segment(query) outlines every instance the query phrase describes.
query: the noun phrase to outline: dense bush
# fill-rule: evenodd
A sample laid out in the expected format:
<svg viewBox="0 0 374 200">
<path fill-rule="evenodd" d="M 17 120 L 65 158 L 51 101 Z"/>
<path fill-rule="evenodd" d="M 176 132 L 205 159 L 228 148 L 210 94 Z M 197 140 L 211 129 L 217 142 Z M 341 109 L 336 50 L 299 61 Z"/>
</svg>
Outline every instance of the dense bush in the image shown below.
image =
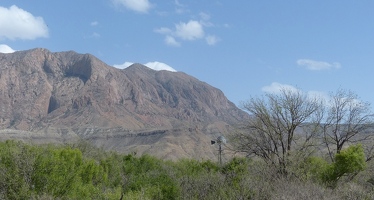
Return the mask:
<svg viewBox="0 0 374 200">
<path fill-rule="evenodd" d="M 84 158 L 80 149 L 73 149 L 68 146 L 34 146 L 25 144 L 21 142 L 9 141 L 0 143 L 0 199 L 22 199 L 39 198 L 47 196 L 51 198 L 82 199 L 88 199 L 109 197 L 113 196 L 113 199 L 118 199 L 121 191 L 115 188 L 106 187 L 108 182 L 107 174 L 104 170 L 104 167 L 97 161 L 92 159 Z"/>
<path fill-rule="evenodd" d="M 226 163 L 222 167 L 211 161 L 200 161 L 189 159 L 182 159 L 176 162 L 164 161 L 148 155 L 137 156 L 133 155 L 124 155 L 113 152 L 106 152 L 81 142 L 76 144 L 60 146 L 54 145 L 31 145 L 15 141 L 0 142 L 0 199 L 121 199 L 174 199 L 311 199 L 315 198 L 322 199 L 374 199 L 373 186 L 370 182 L 372 176 L 371 171 L 366 172 L 364 156 L 361 145 L 355 145 L 343 150 L 335 156 L 335 163 L 329 163 L 321 157 L 308 157 L 300 167 L 288 176 L 279 176 L 277 169 L 270 166 L 261 160 L 256 160 L 245 158 L 234 158 Z M 328 187 L 331 182 L 340 186 L 335 188 Z M 372 170 L 374 167 L 370 163 L 367 170 Z"/>
<path fill-rule="evenodd" d="M 331 187 L 335 187 L 337 183 L 342 177 L 347 176 L 352 178 L 360 172 L 364 170 L 366 166 L 365 155 L 362 146 L 360 144 L 352 145 L 335 155 L 335 162 L 329 163 L 323 158 L 314 156 L 307 158 L 303 167 L 305 171 L 304 170 L 304 175 L 309 179 L 315 182 L 321 183 Z"/>
</svg>

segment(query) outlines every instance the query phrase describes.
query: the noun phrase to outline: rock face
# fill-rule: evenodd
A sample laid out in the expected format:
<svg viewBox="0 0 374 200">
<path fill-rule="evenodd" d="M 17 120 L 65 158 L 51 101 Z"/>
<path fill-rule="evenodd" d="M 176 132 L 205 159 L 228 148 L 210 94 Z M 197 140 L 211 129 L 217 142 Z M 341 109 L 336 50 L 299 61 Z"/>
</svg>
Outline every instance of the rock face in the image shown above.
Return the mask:
<svg viewBox="0 0 374 200">
<path fill-rule="evenodd" d="M 65 142 L 82 138 L 107 149 L 117 150 L 126 152 L 135 151 L 142 153 L 150 153 L 165 158 L 172 159 L 182 157 L 197 157 L 206 158 L 214 156 L 215 149 L 209 145 L 210 140 L 221 134 L 225 135 L 229 132 L 231 126 L 242 122 L 249 117 L 227 99 L 221 91 L 182 72 L 155 71 L 140 64 L 135 64 L 122 70 L 111 67 L 89 54 L 79 54 L 72 51 L 53 53 L 45 49 L 34 49 L 7 54 L 0 54 L 0 130 L 0 138 L 5 139 L 13 138 L 17 139 L 30 140 L 34 142 Z"/>
</svg>

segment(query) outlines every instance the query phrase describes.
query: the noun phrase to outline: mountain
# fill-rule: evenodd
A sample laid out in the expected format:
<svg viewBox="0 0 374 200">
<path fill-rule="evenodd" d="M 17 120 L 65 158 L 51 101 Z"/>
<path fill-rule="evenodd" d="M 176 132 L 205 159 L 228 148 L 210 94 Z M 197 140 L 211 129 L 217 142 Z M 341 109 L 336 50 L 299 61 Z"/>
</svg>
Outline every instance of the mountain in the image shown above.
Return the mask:
<svg viewBox="0 0 374 200">
<path fill-rule="evenodd" d="M 117 69 L 106 64 L 90 54 L 79 54 L 73 51 L 53 53 L 45 49 L 39 48 L 25 51 L 19 51 L 8 54 L 0 54 L 0 139 L 19 139 L 39 143 L 53 142 L 60 143 L 69 142 L 81 138 L 106 149 L 127 152 L 149 153 L 167 159 L 173 159 L 183 157 L 210 158 L 216 154 L 216 148 L 210 145 L 210 140 L 229 133 L 235 125 L 243 123 L 249 116 L 227 99 L 221 91 L 182 72 L 158 71 L 152 70 L 141 64 L 135 64 L 125 69 Z"/>
</svg>

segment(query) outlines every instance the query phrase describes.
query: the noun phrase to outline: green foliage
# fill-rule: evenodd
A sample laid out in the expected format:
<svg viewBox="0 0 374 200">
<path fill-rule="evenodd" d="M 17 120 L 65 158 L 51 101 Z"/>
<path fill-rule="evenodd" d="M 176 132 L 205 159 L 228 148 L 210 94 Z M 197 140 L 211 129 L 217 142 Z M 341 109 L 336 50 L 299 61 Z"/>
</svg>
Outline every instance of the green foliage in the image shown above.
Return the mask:
<svg viewBox="0 0 374 200">
<path fill-rule="evenodd" d="M 217 172 L 220 170 L 219 166 L 215 163 L 209 160 L 204 161 L 200 162 L 196 160 L 184 159 L 180 160 L 174 164 L 174 168 L 177 169 L 177 172 L 179 176 L 187 176 L 194 177 L 199 176 L 202 174 L 212 172 L 212 173 Z"/>
<path fill-rule="evenodd" d="M 124 190 L 125 193 L 132 192 L 146 191 L 145 197 L 152 199 L 177 199 L 179 192 L 179 188 L 177 185 L 176 181 L 172 179 L 169 175 L 166 167 L 164 163 L 160 160 L 155 158 L 148 155 L 144 155 L 139 158 L 135 157 L 131 155 L 124 156 L 123 168 L 126 179 Z"/>
<path fill-rule="evenodd" d="M 240 194 L 240 198 L 243 199 L 248 199 L 251 197 L 251 193 L 253 193 L 249 190 L 243 190 L 243 187 L 246 187 L 247 183 L 247 179 L 249 175 L 249 160 L 246 158 L 241 158 L 235 157 L 229 162 L 223 166 L 222 171 L 225 176 L 226 183 L 229 187 L 231 190 L 236 191 L 237 194 Z"/>
<path fill-rule="evenodd" d="M 201 161 L 201 162 L 194 160 L 183 159 L 174 163 L 174 167 L 177 171 L 176 173 L 177 179 L 181 189 L 181 198 L 186 199 L 249 199 L 252 193 L 247 184 L 249 171 L 249 160 L 246 158 L 234 158 L 223 166 L 221 168 L 215 163 L 211 161 Z"/>
<path fill-rule="evenodd" d="M 306 176 L 307 180 L 310 180 L 318 182 L 324 182 L 322 181 L 326 175 L 327 171 L 330 171 L 330 169 L 329 169 L 331 166 L 326 160 L 320 157 L 312 156 L 308 158 L 307 158 L 302 168 L 303 168 L 304 172 Z"/>
<path fill-rule="evenodd" d="M 107 178 L 107 177 L 102 175 L 104 175 L 103 167 L 99 165 L 93 160 L 89 160 L 85 162 L 81 168 L 81 173 L 80 175 L 84 184 L 90 184 L 95 185 L 99 183 L 100 181 L 104 181 L 105 182 Z"/>
<path fill-rule="evenodd" d="M 323 183 L 333 185 L 340 177 L 351 174 L 355 174 L 365 169 L 365 163 L 363 151 L 361 145 L 353 145 L 335 156 L 336 163 L 329 163 L 319 157 L 309 157 L 301 167 L 307 178 L 296 181 L 289 179 L 279 180 L 275 173 L 262 162 L 245 158 L 234 158 L 220 167 L 212 161 L 200 161 L 189 159 L 182 159 L 176 162 L 164 161 L 148 155 L 137 157 L 133 155 L 123 155 L 113 152 L 106 152 L 83 143 L 76 145 L 66 145 L 62 146 L 50 145 L 30 145 L 20 142 L 12 141 L 0 142 L 0 199 L 121 199 L 154 199 L 272 199 L 272 197 L 283 196 L 282 192 L 286 186 L 282 187 L 285 181 L 292 181 L 288 185 L 298 191 L 300 183 L 304 189 L 309 187 L 308 181 Z M 372 198 L 374 194 L 370 193 L 366 194 L 366 190 L 358 190 L 348 185 L 343 185 L 353 191 L 344 193 L 343 198 L 351 198 L 353 194 L 358 197 Z M 330 188 L 320 189 L 313 185 L 314 189 L 311 193 L 322 191 Z M 295 195 L 291 192 L 286 195 Z M 319 185 L 325 188 L 324 184 Z"/>
<path fill-rule="evenodd" d="M 73 188 L 76 188 L 79 181 L 79 176 L 80 168 L 83 162 L 82 159 L 82 155 L 80 151 L 76 149 L 65 148 L 61 148 L 56 149 L 52 147 L 48 147 L 37 157 L 36 161 L 35 170 L 33 178 L 33 182 L 35 183 L 35 189 L 37 193 L 47 193 L 52 195 L 55 197 L 61 197 L 67 194 L 73 190 Z"/>
<path fill-rule="evenodd" d="M 361 144 L 356 144 L 358 145 L 352 145 L 348 147 L 349 148 L 343 150 L 335 156 L 335 172 L 337 177 L 343 176 L 344 174 L 355 173 L 359 172 L 365 169 L 366 166 L 365 157 L 364 151 Z"/>
<path fill-rule="evenodd" d="M 30 197 L 31 193 L 30 189 L 32 184 L 31 181 L 31 175 L 33 171 L 33 165 L 35 161 L 34 156 L 37 153 L 35 148 L 25 145 L 21 142 L 11 141 L 7 141 L 0 144 L 0 199 L 26 199 Z"/>
<path fill-rule="evenodd" d="M 307 159 L 304 166 L 306 173 L 307 177 L 315 181 L 324 183 L 331 186 L 336 186 L 337 181 L 342 177 L 346 175 L 350 175 L 355 174 L 365 169 L 366 166 L 364 150 L 360 144 L 352 145 L 335 155 L 335 163 L 329 163 L 322 158 L 318 157 L 311 157 Z"/>
<path fill-rule="evenodd" d="M 99 162 L 92 159 L 84 159 L 80 150 L 72 148 L 68 146 L 59 147 L 50 145 L 46 146 L 33 146 L 25 144 L 21 142 L 9 141 L 4 142 L 0 142 L 0 199 L 22 199 L 41 198 L 45 196 L 56 198 L 81 199 L 92 199 L 107 196 L 114 197 L 111 199 L 118 199 L 121 193 L 118 189 L 106 187 L 107 178 L 107 174 Z"/>
<path fill-rule="evenodd" d="M 333 186 L 335 186 L 337 181 L 343 176 L 357 173 L 365 169 L 366 166 L 365 157 L 364 151 L 360 143 L 356 145 L 352 145 L 336 154 L 335 157 L 335 162 L 330 165 L 325 172 L 323 180 L 329 184 Z"/>
<path fill-rule="evenodd" d="M 248 164 L 249 160 L 247 158 L 243 158 L 235 157 L 234 158 L 223 166 L 223 169 L 222 169 L 225 174 L 232 173 L 238 174 L 242 175 L 248 173 Z"/>
<path fill-rule="evenodd" d="M 240 184 L 241 180 L 247 176 L 249 172 L 248 166 L 248 162 L 249 162 L 247 158 L 239 158 L 235 157 L 223 167 L 222 171 L 226 176 L 227 180 L 235 187 L 240 187 L 239 182 Z"/>
<path fill-rule="evenodd" d="M 102 166 L 104 172 L 103 177 L 104 181 L 108 184 L 109 187 L 114 188 L 121 187 L 122 185 L 122 173 L 123 175 L 121 164 L 122 166 L 122 157 L 115 153 L 113 153 L 100 160 L 100 166 Z"/>
</svg>

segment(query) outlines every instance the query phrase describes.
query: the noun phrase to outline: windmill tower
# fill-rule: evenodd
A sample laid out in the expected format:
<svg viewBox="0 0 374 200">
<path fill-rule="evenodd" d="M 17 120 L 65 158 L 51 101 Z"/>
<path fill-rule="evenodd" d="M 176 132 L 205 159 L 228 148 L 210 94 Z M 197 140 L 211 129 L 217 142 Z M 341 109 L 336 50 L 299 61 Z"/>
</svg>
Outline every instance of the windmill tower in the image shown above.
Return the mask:
<svg viewBox="0 0 374 200">
<path fill-rule="evenodd" d="M 222 148 L 222 144 L 226 144 L 226 138 L 225 140 L 224 136 L 220 136 L 215 140 L 211 140 L 211 145 L 215 145 L 213 144 L 217 143 L 219 147 L 218 153 L 219 151 L 218 157 L 219 165 L 222 166 L 222 154 L 223 150 Z"/>
</svg>

